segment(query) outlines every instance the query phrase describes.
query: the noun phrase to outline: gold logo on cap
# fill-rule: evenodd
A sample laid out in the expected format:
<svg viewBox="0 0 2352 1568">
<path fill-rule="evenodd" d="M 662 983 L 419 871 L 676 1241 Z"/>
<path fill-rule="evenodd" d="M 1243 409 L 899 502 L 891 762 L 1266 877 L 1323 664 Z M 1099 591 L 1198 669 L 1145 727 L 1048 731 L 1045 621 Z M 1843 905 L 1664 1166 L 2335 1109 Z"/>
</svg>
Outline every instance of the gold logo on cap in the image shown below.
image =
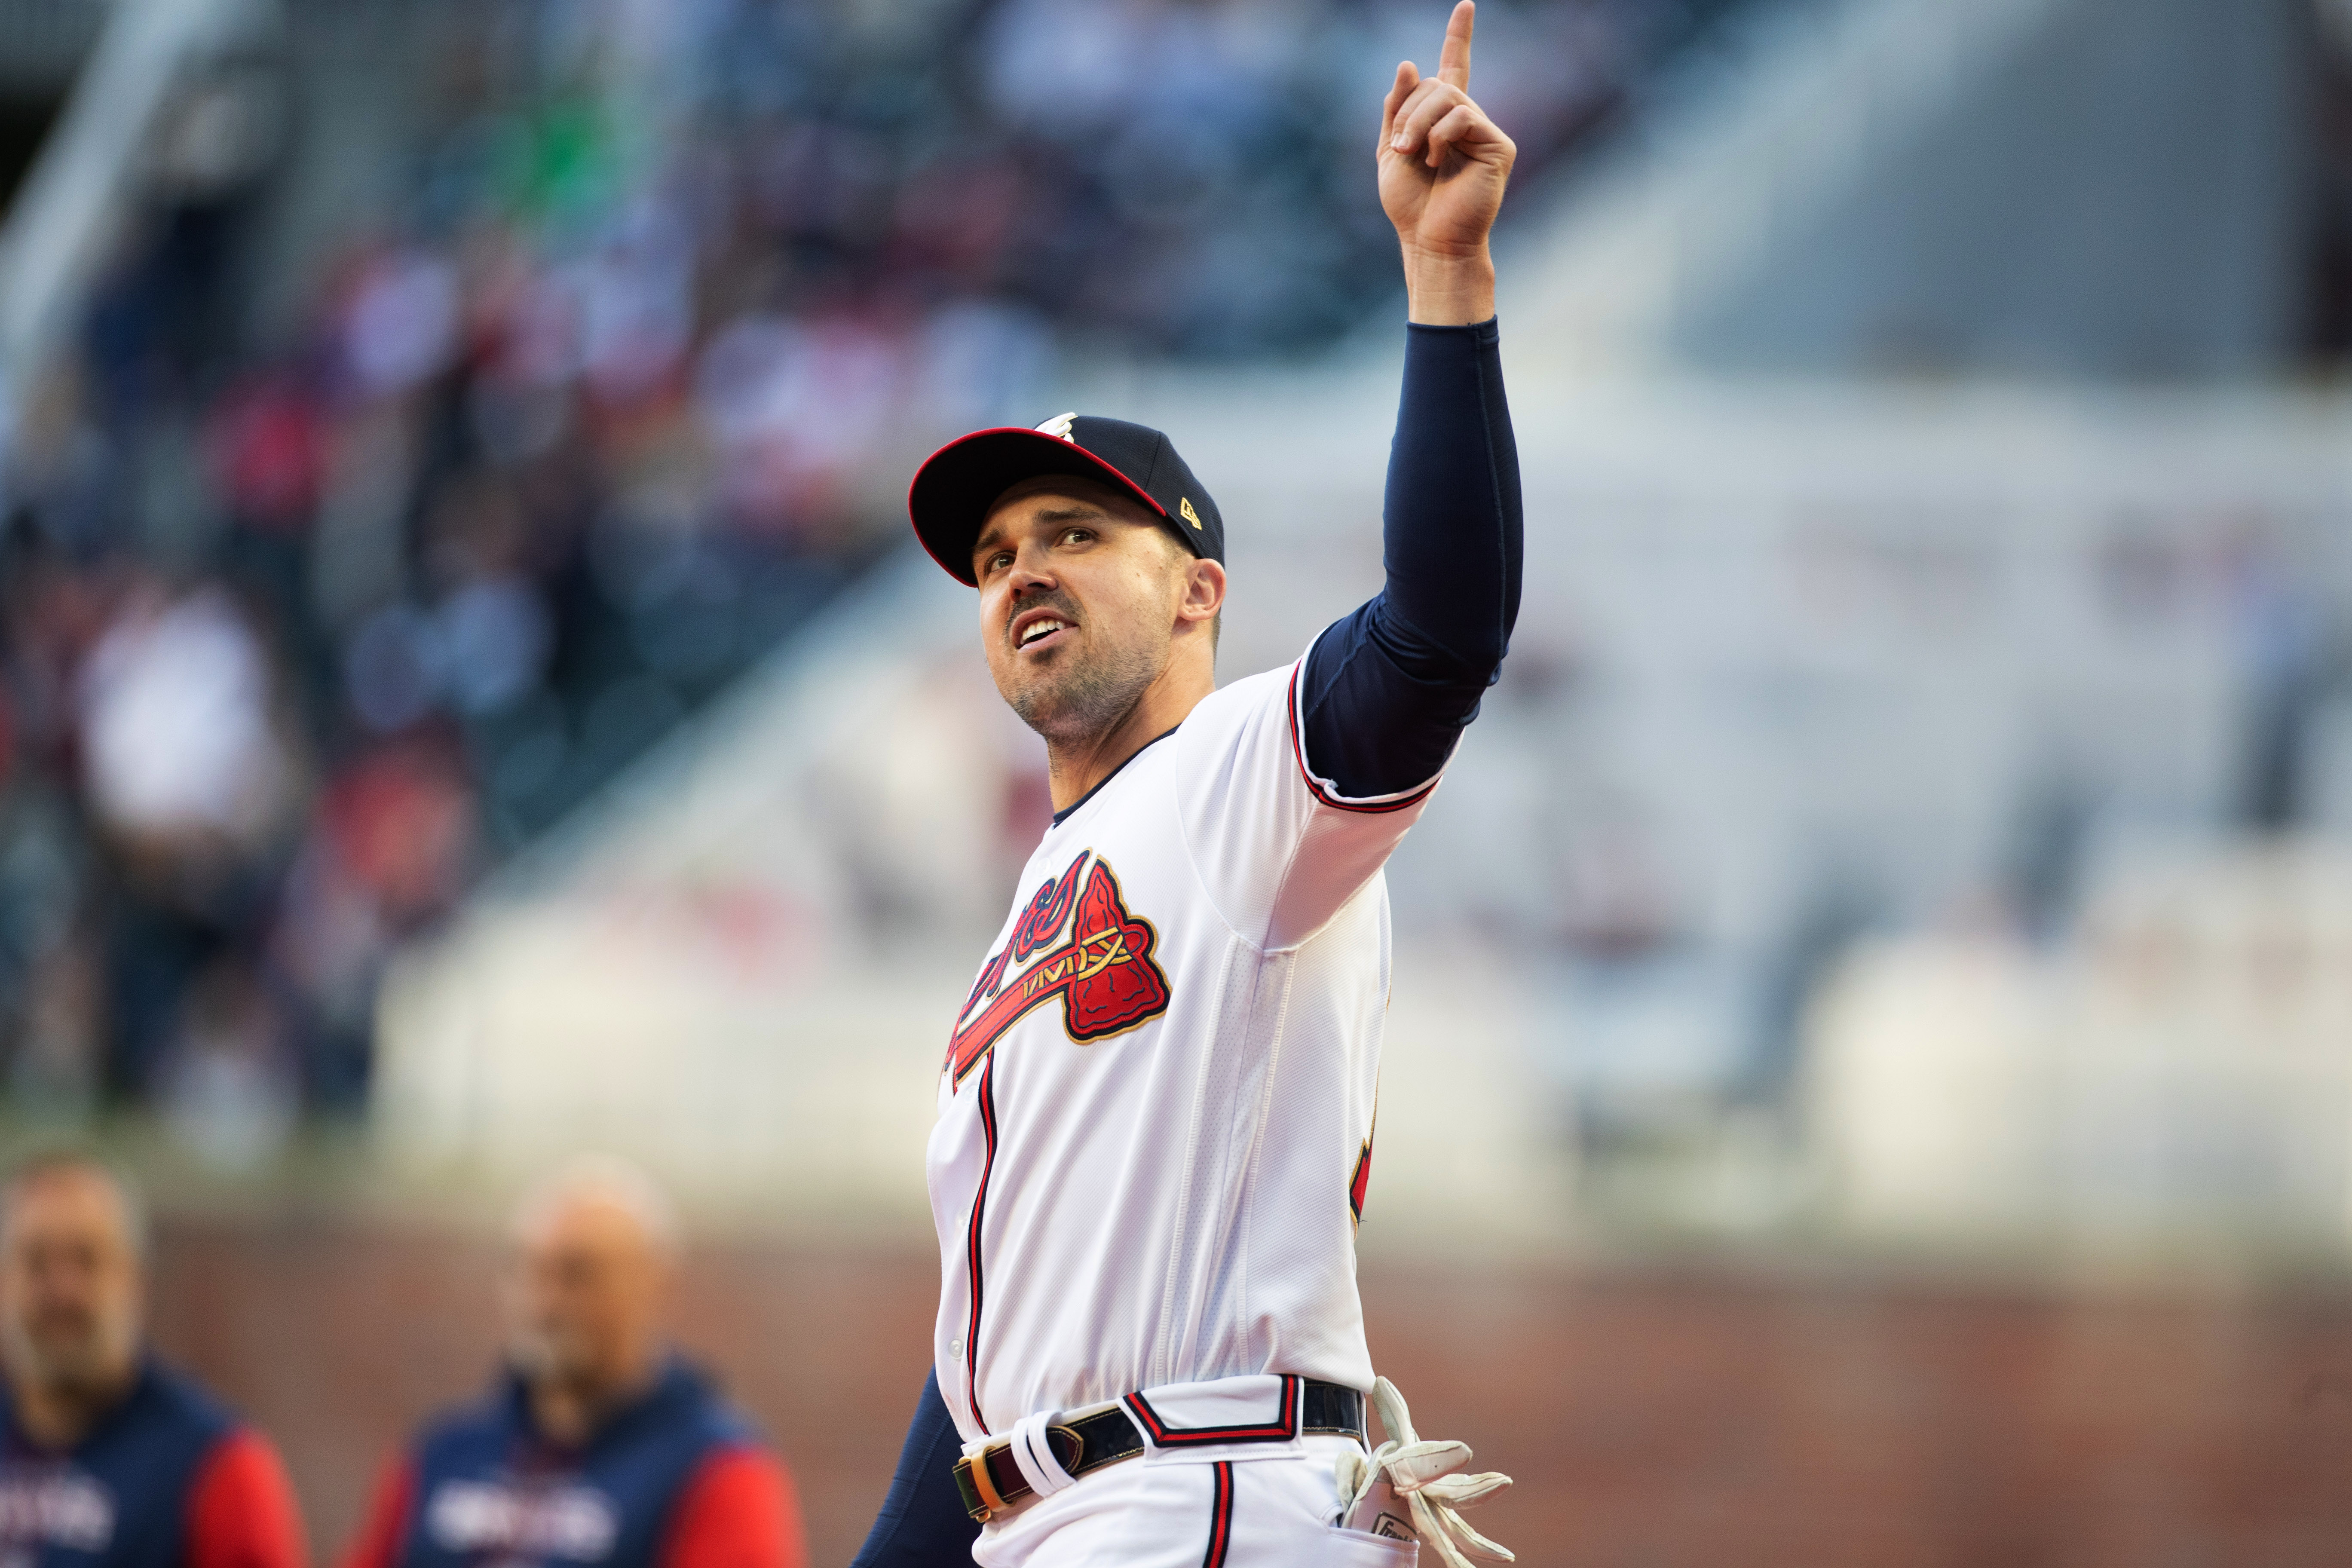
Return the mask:
<svg viewBox="0 0 2352 1568">
<path fill-rule="evenodd" d="M 1180 515 L 1197 530 L 1202 530 L 1203 526 L 1188 498 L 1180 498 Z"/>
</svg>

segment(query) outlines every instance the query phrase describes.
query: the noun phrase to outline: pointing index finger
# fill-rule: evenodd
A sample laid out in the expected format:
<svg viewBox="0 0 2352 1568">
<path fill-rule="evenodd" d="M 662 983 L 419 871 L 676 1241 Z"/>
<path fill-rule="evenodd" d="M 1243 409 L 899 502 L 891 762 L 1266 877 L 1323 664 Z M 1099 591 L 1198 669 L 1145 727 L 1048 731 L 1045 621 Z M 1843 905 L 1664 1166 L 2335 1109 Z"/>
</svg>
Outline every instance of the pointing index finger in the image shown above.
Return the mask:
<svg viewBox="0 0 2352 1568">
<path fill-rule="evenodd" d="M 1472 43 L 1475 12 L 1475 0 L 1460 0 L 1450 16 L 1437 74 L 1439 79 L 1456 88 L 1466 91 L 1470 75 Z"/>
</svg>

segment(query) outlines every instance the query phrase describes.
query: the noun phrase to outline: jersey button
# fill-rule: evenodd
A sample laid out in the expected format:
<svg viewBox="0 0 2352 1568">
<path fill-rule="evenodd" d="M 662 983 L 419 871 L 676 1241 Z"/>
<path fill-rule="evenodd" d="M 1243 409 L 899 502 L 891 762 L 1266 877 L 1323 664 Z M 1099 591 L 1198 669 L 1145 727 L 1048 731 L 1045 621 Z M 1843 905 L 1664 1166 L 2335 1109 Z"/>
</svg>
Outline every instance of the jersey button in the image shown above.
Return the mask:
<svg viewBox="0 0 2352 1568">
<path fill-rule="evenodd" d="M 964 1342 L 960 1337 L 950 1342 L 950 1356 L 961 1356 L 964 1348 Z"/>
</svg>

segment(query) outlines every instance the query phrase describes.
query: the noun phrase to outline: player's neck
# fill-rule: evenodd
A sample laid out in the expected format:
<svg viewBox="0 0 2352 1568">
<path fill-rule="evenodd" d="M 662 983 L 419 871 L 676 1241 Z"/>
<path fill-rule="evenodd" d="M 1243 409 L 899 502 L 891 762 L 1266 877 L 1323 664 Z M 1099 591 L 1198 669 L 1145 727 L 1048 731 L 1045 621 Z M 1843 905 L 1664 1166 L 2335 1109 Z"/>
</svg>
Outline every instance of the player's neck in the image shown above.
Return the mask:
<svg viewBox="0 0 2352 1568">
<path fill-rule="evenodd" d="M 1049 785 L 1054 810 L 1058 814 L 1076 804 L 1146 745 L 1182 722 L 1195 706 L 1214 689 L 1214 669 L 1195 660 L 1177 659 L 1149 686 L 1131 707 L 1098 733 L 1071 742 L 1047 738 Z"/>
<path fill-rule="evenodd" d="M 57 1452 L 73 1447 L 128 1394 L 136 1368 L 100 1379 L 63 1384 L 11 1379 L 15 1422 L 27 1439 L 45 1451 Z"/>
<path fill-rule="evenodd" d="M 659 1372 L 656 1361 L 649 1356 L 634 1360 L 625 1367 L 604 1370 L 600 1375 L 540 1378 L 528 1384 L 531 1418 L 541 1436 L 562 1448 L 583 1447 L 607 1418 L 651 1388 Z"/>
</svg>

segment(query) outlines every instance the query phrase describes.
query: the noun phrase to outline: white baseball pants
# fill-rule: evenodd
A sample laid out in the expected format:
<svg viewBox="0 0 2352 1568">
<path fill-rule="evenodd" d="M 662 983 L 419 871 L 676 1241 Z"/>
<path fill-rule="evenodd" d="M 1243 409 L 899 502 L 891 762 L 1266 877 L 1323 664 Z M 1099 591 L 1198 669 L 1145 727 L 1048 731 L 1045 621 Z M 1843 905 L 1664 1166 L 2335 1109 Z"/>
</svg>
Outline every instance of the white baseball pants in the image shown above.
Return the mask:
<svg viewBox="0 0 2352 1568">
<path fill-rule="evenodd" d="M 1302 1452 L 1261 1458 L 1206 1459 L 1159 1452 L 1094 1471 L 1062 1491 L 1036 1500 L 984 1529 L 973 1551 L 981 1568 L 1416 1568 L 1420 1546 L 1333 1527 L 1339 1505 L 1333 1468 L 1341 1450 L 1359 1447 L 1351 1437 L 1314 1435 L 1301 1439 Z"/>
</svg>

